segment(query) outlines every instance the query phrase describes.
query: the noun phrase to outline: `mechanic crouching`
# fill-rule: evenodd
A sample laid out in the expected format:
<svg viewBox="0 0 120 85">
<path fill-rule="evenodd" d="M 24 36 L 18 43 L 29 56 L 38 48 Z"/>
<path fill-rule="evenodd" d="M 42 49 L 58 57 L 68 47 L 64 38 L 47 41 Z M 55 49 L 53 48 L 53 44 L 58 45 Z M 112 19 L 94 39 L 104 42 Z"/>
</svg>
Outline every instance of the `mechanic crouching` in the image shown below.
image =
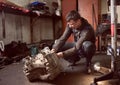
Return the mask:
<svg viewBox="0 0 120 85">
<path fill-rule="evenodd" d="M 53 46 L 51 50 L 51 51 L 56 53 L 58 57 L 62 57 L 71 63 L 73 64 L 71 65 L 75 65 L 77 61 L 78 61 L 83 57 L 87 58 L 86 59 L 86 69 L 87 73 L 90 73 L 91 71 L 91 62 L 92 58 L 94 55 L 96 50 L 95 41 L 96 41 L 95 37 L 95 33 L 93 27 L 89 24 L 87 20 L 80 16 L 80 15 L 77 11 L 73 10 L 71 11 L 67 14 L 66 19 L 67 23 L 66 28 L 63 34 L 56 42 Z M 68 38 L 69 38 L 71 34 L 74 36 L 74 42 L 66 42 Z"/>
</svg>

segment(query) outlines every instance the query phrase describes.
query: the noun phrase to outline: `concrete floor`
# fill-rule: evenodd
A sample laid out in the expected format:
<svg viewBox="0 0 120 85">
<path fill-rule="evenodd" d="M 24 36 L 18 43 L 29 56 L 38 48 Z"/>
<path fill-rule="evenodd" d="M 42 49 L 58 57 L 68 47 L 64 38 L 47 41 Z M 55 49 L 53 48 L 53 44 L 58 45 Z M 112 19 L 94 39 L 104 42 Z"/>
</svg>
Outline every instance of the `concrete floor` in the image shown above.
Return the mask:
<svg viewBox="0 0 120 85">
<path fill-rule="evenodd" d="M 81 59 L 77 66 L 75 66 L 72 68 L 67 66 L 68 64 L 68 62 L 61 59 L 62 63 L 63 61 L 64 71 L 66 72 L 63 72 L 59 75 L 52 81 L 48 82 L 39 81 L 33 82 L 29 82 L 25 75 L 24 74 L 22 69 L 23 67 L 23 63 L 22 61 L 18 63 L 14 63 L 6 66 L 2 69 L 0 69 L 0 85 L 90 85 L 95 77 L 98 77 L 103 74 L 96 72 L 93 71 L 91 74 L 86 74 L 85 71 L 85 59 L 83 59 L 85 58 Z M 96 62 L 101 62 L 101 65 L 106 67 L 110 67 L 110 56 L 106 56 L 105 54 L 96 54 L 93 58 L 92 63 L 93 61 L 93 65 Z M 106 80 L 108 81 L 104 81 L 98 82 L 98 85 L 120 85 L 120 80 Z"/>
</svg>

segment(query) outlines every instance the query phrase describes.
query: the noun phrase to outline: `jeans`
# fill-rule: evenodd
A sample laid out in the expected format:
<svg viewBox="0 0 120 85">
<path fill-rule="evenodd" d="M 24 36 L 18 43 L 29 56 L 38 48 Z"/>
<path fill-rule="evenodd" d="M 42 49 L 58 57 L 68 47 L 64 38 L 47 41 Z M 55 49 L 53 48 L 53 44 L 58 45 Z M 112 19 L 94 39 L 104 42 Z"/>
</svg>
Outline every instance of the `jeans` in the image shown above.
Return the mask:
<svg viewBox="0 0 120 85">
<path fill-rule="evenodd" d="M 86 66 L 90 66 L 88 65 L 91 64 L 92 57 L 94 56 L 96 49 L 96 48 L 95 44 L 89 41 L 84 41 L 82 45 L 79 49 L 79 51 L 75 54 L 71 56 L 67 57 L 64 57 L 64 59 L 72 63 L 79 61 L 81 57 L 85 57 L 86 59 Z M 63 51 L 73 47 L 75 44 L 76 43 L 66 42 L 64 46 L 59 50 L 62 51 Z"/>
</svg>

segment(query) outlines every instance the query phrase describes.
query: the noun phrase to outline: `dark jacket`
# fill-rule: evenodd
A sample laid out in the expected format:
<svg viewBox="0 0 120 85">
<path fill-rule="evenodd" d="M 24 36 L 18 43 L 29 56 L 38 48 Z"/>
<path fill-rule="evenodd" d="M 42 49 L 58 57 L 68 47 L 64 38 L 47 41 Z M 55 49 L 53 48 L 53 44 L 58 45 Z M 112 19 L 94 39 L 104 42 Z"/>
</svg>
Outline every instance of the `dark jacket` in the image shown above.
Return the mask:
<svg viewBox="0 0 120 85">
<path fill-rule="evenodd" d="M 57 51 L 62 47 L 70 36 L 72 34 L 73 34 L 75 43 L 76 43 L 75 46 L 67 50 L 63 51 L 64 56 L 69 56 L 74 54 L 78 52 L 79 48 L 81 47 L 83 42 L 86 41 L 90 41 L 94 43 L 95 43 L 95 35 L 94 30 L 90 24 L 89 25 L 88 21 L 83 18 L 80 20 L 82 20 L 82 24 L 77 30 L 75 29 L 69 28 L 71 27 L 66 26 L 66 28 L 63 34 L 57 41 L 53 46 L 53 50 L 54 49 Z"/>
</svg>

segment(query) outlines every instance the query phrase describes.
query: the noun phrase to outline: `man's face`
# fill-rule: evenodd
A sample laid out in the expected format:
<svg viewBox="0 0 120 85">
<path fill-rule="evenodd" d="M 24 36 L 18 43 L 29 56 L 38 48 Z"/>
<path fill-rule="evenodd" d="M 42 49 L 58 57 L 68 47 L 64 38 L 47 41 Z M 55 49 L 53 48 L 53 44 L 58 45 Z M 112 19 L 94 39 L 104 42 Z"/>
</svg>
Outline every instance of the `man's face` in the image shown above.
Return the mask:
<svg viewBox="0 0 120 85">
<path fill-rule="evenodd" d="M 75 21 L 73 20 L 71 20 L 68 22 L 67 23 L 70 28 L 75 29 L 79 28 L 81 25 L 81 20 L 79 19 Z"/>
</svg>

